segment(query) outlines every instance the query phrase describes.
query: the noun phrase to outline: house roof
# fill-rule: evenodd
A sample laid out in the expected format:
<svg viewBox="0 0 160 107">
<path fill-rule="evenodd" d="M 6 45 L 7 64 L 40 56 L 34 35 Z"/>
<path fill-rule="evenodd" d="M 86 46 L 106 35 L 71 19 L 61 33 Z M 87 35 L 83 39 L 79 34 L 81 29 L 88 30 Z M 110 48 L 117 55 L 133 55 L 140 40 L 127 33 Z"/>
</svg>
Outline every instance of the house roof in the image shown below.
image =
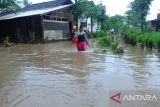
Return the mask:
<svg viewBox="0 0 160 107">
<path fill-rule="evenodd" d="M 39 15 L 51 12 L 52 11 L 53 11 L 69 7 L 73 5 L 73 2 L 70 0 L 51 0 L 53 1 L 39 3 L 35 4 L 29 5 L 21 9 L 15 13 L 11 13 L 0 15 L 0 20 L 7 20 L 17 18 L 24 17 L 28 16 Z"/>
<path fill-rule="evenodd" d="M 31 5 L 29 5 L 19 10 L 19 12 L 23 12 L 27 11 L 40 9 L 49 8 L 58 7 L 56 6 L 65 5 L 72 4 L 74 3 L 70 0 L 53 0 L 51 1 L 45 2 L 33 4 Z"/>
<path fill-rule="evenodd" d="M 73 5 L 74 4 L 70 4 L 68 5 L 64 5 L 56 7 L 50 8 L 41 9 L 33 10 L 22 12 L 17 12 L 16 14 L 14 13 L 10 14 L 0 17 L 0 20 L 5 20 L 17 18 L 29 16 L 40 15 L 44 14 L 57 10 L 69 7 Z"/>
</svg>

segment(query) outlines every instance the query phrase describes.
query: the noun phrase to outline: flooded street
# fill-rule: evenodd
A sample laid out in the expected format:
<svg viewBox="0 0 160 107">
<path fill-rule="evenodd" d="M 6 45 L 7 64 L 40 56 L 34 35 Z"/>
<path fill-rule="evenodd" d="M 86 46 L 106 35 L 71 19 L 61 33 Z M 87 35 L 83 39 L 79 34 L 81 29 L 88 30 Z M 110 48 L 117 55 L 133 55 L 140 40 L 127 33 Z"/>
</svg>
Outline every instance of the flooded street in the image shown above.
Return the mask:
<svg viewBox="0 0 160 107">
<path fill-rule="evenodd" d="M 44 44 L 23 44 L 15 46 L 8 48 L 4 48 L 0 47 L 0 107 L 108 107 L 108 102 L 109 92 L 113 90 L 128 90 L 147 89 L 156 90 L 160 89 L 160 53 L 154 52 L 144 51 L 140 49 L 129 46 L 126 46 L 124 54 L 120 55 L 113 54 L 109 49 L 105 53 L 100 51 L 100 48 L 96 47 L 92 48 L 86 52 L 77 52 L 76 46 L 67 41 L 65 42 L 60 42 Z"/>
</svg>

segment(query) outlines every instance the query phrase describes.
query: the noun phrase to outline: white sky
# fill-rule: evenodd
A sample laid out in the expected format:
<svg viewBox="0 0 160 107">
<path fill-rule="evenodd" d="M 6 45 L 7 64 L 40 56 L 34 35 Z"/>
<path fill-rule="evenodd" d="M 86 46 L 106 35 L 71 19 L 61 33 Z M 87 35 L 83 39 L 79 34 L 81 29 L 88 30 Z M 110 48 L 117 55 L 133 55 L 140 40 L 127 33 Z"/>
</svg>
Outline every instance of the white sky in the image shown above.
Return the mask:
<svg viewBox="0 0 160 107">
<path fill-rule="evenodd" d="M 127 9 L 128 5 L 132 0 L 93 0 L 95 3 L 100 3 L 98 2 L 102 1 L 103 5 L 105 5 L 107 10 L 107 14 L 111 16 L 116 15 L 116 14 L 123 15 L 124 13 Z M 157 17 L 157 13 L 160 12 L 160 1 L 158 0 L 153 0 L 150 10 L 150 13 L 147 18 L 149 20 L 158 18 Z M 52 1 L 50 0 L 29 0 L 30 2 L 35 3 L 39 2 Z"/>
</svg>

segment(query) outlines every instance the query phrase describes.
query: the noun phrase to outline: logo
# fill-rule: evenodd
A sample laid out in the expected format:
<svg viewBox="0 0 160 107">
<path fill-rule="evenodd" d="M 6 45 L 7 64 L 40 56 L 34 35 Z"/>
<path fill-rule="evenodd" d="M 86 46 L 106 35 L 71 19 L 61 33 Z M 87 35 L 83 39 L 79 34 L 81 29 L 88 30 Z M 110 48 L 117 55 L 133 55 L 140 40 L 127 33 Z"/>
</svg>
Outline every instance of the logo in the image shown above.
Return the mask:
<svg viewBox="0 0 160 107">
<path fill-rule="evenodd" d="M 158 94 L 152 91 L 151 92 L 149 91 L 144 92 L 143 90 L 143 92 L 139 91 L 125 91 L 122 93 L 123 92 L 119 92 L 115 94 L 113 94 L 115 93 L 111 94 L 110 100 L 111 99 L 113 103 L 124 104 L 122 105 L 127 104 L 131 104 L 131 103 L 133 104 L 138 103 L 136 104 L 141 103 L 143 104 L 144 102 L 145 104 L 148 103 L 155 103 L 159 102 L 159 98 L 160 96 L 158 96 Z"/>
<path fill-rule="evenodd" d="M 121 93 L 118 93 L 109 98 L 116 102 L 121 104 L 120 97 L 121 99 Z"/>
</svg>

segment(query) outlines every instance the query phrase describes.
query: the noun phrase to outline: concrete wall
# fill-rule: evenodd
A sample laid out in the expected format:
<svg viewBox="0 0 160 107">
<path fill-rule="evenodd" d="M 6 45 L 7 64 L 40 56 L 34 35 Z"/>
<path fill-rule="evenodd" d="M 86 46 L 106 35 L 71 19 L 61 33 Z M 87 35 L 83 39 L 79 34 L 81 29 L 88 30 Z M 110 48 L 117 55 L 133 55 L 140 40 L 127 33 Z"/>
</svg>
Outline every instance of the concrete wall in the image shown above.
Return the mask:
<svg viewBox="0 0 160 107">
<path fill-rule="evenodd" d="M 61 40 L 66 39 L 68 34 L 69 34 L 69 23 L 67 22 L 61 21 L 57 21 L 45 20 L 43 21 L 44 25 L 44 39 L 48 41 L 57 40 Z"/>
<path fill-rule="evenodd" d="M 93 26 L 93 32 L 99 31 L 100 29 L 100 23 L 95 20 L 94 19 Z M 91 18 L 88 18 L 87 23 L 87 28 L 90 32 L 91 30 Z"/>
<path fill-rule="evenodd" d="M 44 39 L 47 41 L 57 40 L 61 40 L 64 39 L 63 36 L 63 31 L 61 30 L 45 30 L 44 33 Z"/>
</svg>

